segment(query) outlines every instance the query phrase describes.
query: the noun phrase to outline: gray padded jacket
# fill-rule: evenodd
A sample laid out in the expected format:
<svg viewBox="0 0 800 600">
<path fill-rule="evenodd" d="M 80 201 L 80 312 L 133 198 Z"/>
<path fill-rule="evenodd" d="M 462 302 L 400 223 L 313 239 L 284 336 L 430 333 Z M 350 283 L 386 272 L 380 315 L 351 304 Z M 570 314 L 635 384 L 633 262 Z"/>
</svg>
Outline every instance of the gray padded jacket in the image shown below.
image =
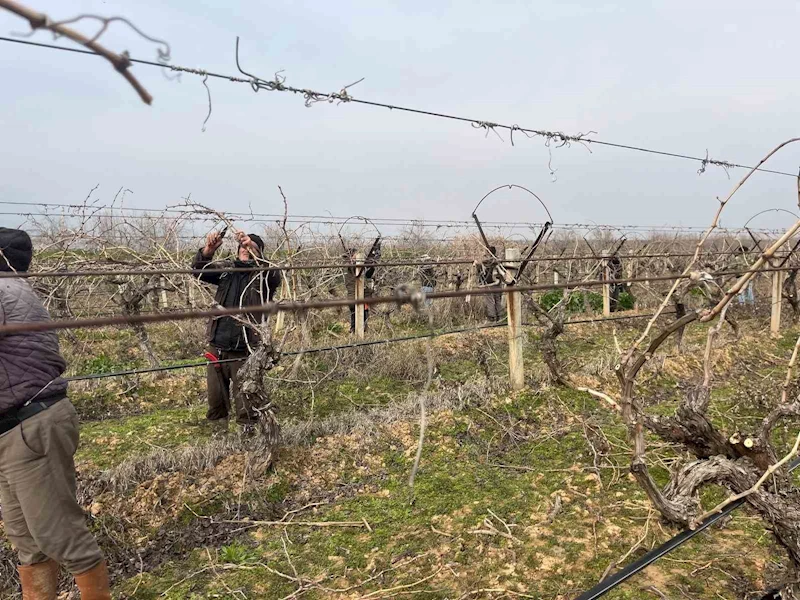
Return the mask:
<svg viewBox="0 0 800 600">
<path fill-rule="evenodd" d="M 23 405 L 30 400 L 38 401 L 66 396 L 68 382 L 60 376 L 66 368 L 66 362 L 60 354 L 57 334 L 51 331 L 4 335 L 0 335 L 0 416 L 12 409 Z M 23 279 L 5 278 L 0 280 L 0 323 L 5 324 L 50 321 L 49 314 L 29 284 Z"/>
</svg>

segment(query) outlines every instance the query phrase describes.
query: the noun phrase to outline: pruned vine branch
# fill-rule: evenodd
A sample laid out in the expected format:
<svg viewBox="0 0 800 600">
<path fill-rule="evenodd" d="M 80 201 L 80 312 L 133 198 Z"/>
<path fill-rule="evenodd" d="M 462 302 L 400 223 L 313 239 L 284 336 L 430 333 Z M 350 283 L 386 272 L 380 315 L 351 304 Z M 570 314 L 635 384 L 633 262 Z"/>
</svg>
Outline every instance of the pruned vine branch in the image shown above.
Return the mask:
<svg viewBox="0 0 800 600">
<path fill-rule="evenodd" d="M 41 30 L 51 31 L 55 36 L 63 36 L 102 56 L 122 75 L 135 90 L 143 102 L 150 105 L 153 99 L 151 95 L 130 71 L 131 62 L 127 52 L 115 53 L 99 43 L 98 40 L 107 29 L 110 23 L 116 21 L 124 22 L 140 35 L 148 40 L 158 44 L 159 60 L 165 63 L 169 60 L 170 54 L 169 45 L 164 41 L 146 35 L 128 20 L 122 17 L 113 17 L 107 18 L 86 14 L 60 21 L 53 21 L 46 14 L 35 11 L 14 0 L 0 0 L 0 7 L 9 11 L 27 20 L 32 31 Z M 92 19 L 101 21 L 102 25 L 99 31 L 91 37 L 85 35 L 67 26 L 83 19 Z"/>
</svg>

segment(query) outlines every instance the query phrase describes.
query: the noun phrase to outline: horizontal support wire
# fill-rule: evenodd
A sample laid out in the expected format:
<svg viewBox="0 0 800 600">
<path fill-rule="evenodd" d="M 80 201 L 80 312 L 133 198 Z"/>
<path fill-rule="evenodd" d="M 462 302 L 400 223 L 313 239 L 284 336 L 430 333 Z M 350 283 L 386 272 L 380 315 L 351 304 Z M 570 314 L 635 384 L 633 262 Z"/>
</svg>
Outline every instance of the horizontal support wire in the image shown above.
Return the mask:
<svg viewBox="0 0 800 600">
<path fill-rule="evenodd" d="M 9 335 L 30 332 L 52 331 L 139 323 L 143 324 L 245 315 L 270 315 L 284 312 L 303 313 L 309 310 L 350 307 L 367 304 L 371 305 L 386 304 L 421 306 L 427 298 L 431 300 L 500 294 L 507 291 L 526 292 L 545 291 L 559 289 L 594 287 L 622 283 L 633 283 L 673 281 L 692 278 L 692 274 L 674 274 L 670 275 L 619 279 L 576 281 L 521 286 L 501 287 L 485 287 L 463 290 L 453 290 L 426 294 L 420 291 L 397 290 L 394 296 L 336 299 L 302 302 L 275 302 L 235 308 L 220 308 L 164 314 L 147 314 L 81 319 L 70 319 L 41 322 L 15 323 L 0 325 L 0 335 Z M 760 269 L 757 273 L 774 272 L 789 272 L 797 269 L 790 267 Z M 747 270 L 716 272 L 714 276 L 743 275 Z"/>
<path fill-rule="evenodd" d="M 101 270 L 0 272 L 0 278 L 55 278 L 109 276 L 138 276 L 187 274 L 191 275 L 214 274 L 230 272 L 263 272 L 305 270 L 343 269 L 356 267 L 356 263 L 310 263 L 245 267 L 217 267 L 198 269 L 185 268 L 161 269 L 109 269 Z M 390 267 L 445 266 L 473 264 L 481 259 L 465 258 L 455 258 L 452 259 L 368 262 L 362 264 L 381 268 Z M 604 260 L 612 257 L 601 255 L 579 255 L 575 256 L 545 256 L 532 259 L 531 263 L 542 262 L 565 262 L 577 260 Z M 636 254 L 616 255 L 621 260 L 640 260 L 658 258 L 675 258 L 692 257 L 695 253 L 652 253 L 650 254 Z M 720 252 L 701 252 L 700 257 L 710 257 L 731 256 L 741 253 L 737 250 Z M 776 254 L 774 258 L 781 258 L 789 254 Z"/>
<path fill-rule="evenodd" d="M 77 218 L 82 216 L 123 219 L 152 219 L 172 215 L 177 218 L 201 221 L 217 220 L 215 216 L 178 208 L 151 209 L 118 205 L 79 204 L 13 201 L 0 201 L 0 206 L 29 206 L 66 209 L 74 211 L 90 211 L 89 216 L 82 213 L 30 212 L 0 212 L 3 215 L 46 217 L 60 216 Z M 238 212 L 228 212 L 229 217 L 256 223 L 282 221 L 286 216 L 287 222 L 332 225 L 341 225 L 353 217 L 327 215 L 286 215 L 274 213 Z M 580 230 L 587 229 L 604 231 L 608 230 L 641 231 L 665 231 L 702 233 L 707 228 L 703 226 L 663 225 L 622 225 L 587 223 L 553 223 L 550 228 L 568 230 Z M 401 225 L 434 228 L 476 228 L 474 220 L 442 219 L 433 219 L 429 220 L 404 218 L 376 217 L 368 220 L 379 225 Z M 487 227 L 540 228 L 544 223 L 525 221 L 482 221 L 482 225 Z M 717 227 L 715 230 L 721 233 L 732 232 L 740 233 L 745 231 L 744 227 L 736 228 Z M 752 232 L 767 233 L 783 232 L 779 229 L 761 228 L 748 228 Z M 111 211 L 110 215 L 98 211 Z M 131 213 L 146 213 L 139 215 L 131 215 Z"/>
<path fill-rule="evenodd" d="M 281 356 L 293 356 L 311 354 L 402 342 L 446 336 L 496 328 L 507 327 L 507 323 L 493 323 L 438 332 L 419 334 L 394 338 L 351 343 L 341 345 L 320 347 L 286 352 L 281 352 Z M 180 364 L 104 373 L 84 374 L 64 378 L 71 382 L 144 374 L 190 368 L 206 367 L 210 365 L 222 364 L 246 361 L 247 357 L 223 359 L 216 361 L 202 361 Z M 595 323 L 645 318 L 652 318 L 656 313 L 621 315 L 606 317 L 579 319 L 565 321 L 564 325 Z M 538 325 L 524 322 L 523 326 L 536 326 Z M 663 316 L 675 314 L 670 312 L 663 312 Z"/>
<path fill-rule="evenodd" d="M 303 96 L 307 104 L 311 102 L 324 101 L 365 105 L 418 115 L 463 122 L 487 131 L 501 129 L 509 131 L 512 136 L 515 131 L 540 137 L 561 145 L 567 145 L 573 142 L 614 148 L 696 162 L 701 164 L 701 173 L 707 165 L 719 166 L 725 169 L 740 168 L 751 170 L 755 168 L 734 162 L 695 156 L 689 154 L 672 152 L 637 145 L 612 142 L 582 134 L 568 135 L 562 132 L 534 129 L 473 118 L 356 98 L 350 95 L 345 87 L 340 92 L 328 93 L 286 85 L 281 81 L 268 81 L 251 77 L 246 78 L 212 72 L 202 69 L 166 64 L 159 62 L 129 58 L 132 63 L 188 74 L 225 80 L 231 82 L 248 84 L 255 91 L 262 90 L 294 93 Z M 100 57 L 101 55 L 93 51 L 0 36 L 0 41 L 80 54 Z M 797 174 L 758 167 L 754 169 L 761 172 L 796 178 Z"/>
</svg>

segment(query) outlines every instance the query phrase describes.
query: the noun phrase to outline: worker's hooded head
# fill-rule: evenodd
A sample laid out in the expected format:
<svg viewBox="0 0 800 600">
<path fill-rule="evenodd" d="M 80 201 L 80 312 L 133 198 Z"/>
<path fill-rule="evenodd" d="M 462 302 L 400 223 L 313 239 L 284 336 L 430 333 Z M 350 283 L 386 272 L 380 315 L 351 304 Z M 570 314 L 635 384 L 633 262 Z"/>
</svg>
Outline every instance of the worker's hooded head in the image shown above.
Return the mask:
<svg viewBox="0 0 800 600">
<path fill-rule="evenodd" d="M 250 233 L 252 234 L 248 234 L 253 243 L 258 247 L 259 253 L 262 257 L 265 249 L 265 244 L 261 237 L 256 234 Z"/>
<path fill-rule="evenodd" d="M 10 272 L 8 271 L 26 272 L 30 265 L 33 253 L 33 248 L 30 236 L 24 230 L 0 227 L 0 271 Z"/>
</svg>

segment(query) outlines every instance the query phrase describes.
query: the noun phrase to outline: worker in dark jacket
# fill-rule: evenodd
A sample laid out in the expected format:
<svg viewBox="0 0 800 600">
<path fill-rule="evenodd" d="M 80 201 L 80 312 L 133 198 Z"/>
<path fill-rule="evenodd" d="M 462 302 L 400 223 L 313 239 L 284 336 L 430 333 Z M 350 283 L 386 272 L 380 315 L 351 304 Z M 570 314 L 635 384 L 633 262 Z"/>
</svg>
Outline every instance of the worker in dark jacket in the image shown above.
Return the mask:
<svg viewBox="0 0 800 600">
<path fill-rule="evenodd" d="M 207 369 L 208 403 L 207 419 L 221 434 L 227 431 L 232 398 L 237 424 L 244 426 L 252 425 L 257 419 L 257 415 L 246 405 L 238 389 L 238 371 L 253 348 L 260 344 L 258 333 L 250 323 L 257 323 L 266 317 L 260 314 L 214 318 L 209 323 L 208 338 L 212 360 Z M 201 281 L 218 286 L 215 298 L 217 305 L 226 308 L 235 308 L 260 305 L 272 300 L 281 282 L 280 271 L 254 271 L 201 272 L 198 277 Z M 213 262 L 213 257 L 223 242 L 223 234 L 215 231 L 208 234 L 205 246 L 198 250 L 192 264 L 193 269 L 254 268 L 258 266 L 267 267 L 271 266 L 263 257 L 264 244 L 261 238 L 255 234 L 235 233 L 238 245 L 236 258 Z M 214 362 L 234 359 L 230 362 Z"/>
<path fill-rule="evenodd" d="M 609 280 L 620 280 L 624 278 L 622 262 L 619 255 L 616 253 L 607 259 L 608 271 Z M 612 313 L 620 310 L 619 299 L 621 293 L 628 292 L 627 283 L 622 282 L 610 284 L 610 309 Z"/>
<path fill-rule="evenodd" d="M 437 281 L 437 272 L 431 258 L 428 254 L 424 254 L 419 259 L 428 263 L 429 264 L 422 264 L 419 269 L 420 289 L 426 294 L 430 294 L 435 292 Z M 425 305 L 429 307 L 432 305 L 432 300 L 426 298 Z"/>
<path fill-rule="evenodd" d="M 428 253 L 421 256 L 420 260 L 427 264 L 421 264 L 419 271 L 420 284 L 423 292 L 430 293 L 434 293 L 437 282 L 437 272 L 434 263 Z"/>
<path fill-rule="evenodd" d="M 76 478 L 74 456 L 79 440 L 78 419 L 75 409 L 67 398 L 67 381 L 61 377 L 67 365 L 60 354 L 57 333 L 50 331 L 0 335 L 0 497 L 4 532 L 19 554 L 19 573 L 24 600 L 56 600 L 60 564 L 73 574 L 83 600 L 111 600 L 107 566 L 99 547 L 86 525 L 86 517 L 76 499 Z M 0 278 L 0 324 L 36 323 L 50 320 L 48 313 L 25 278 Z M 32 258 L 32 241 L 25 231 L 0 227 L 0 272 L 26 272 Z"/>
</svg>

